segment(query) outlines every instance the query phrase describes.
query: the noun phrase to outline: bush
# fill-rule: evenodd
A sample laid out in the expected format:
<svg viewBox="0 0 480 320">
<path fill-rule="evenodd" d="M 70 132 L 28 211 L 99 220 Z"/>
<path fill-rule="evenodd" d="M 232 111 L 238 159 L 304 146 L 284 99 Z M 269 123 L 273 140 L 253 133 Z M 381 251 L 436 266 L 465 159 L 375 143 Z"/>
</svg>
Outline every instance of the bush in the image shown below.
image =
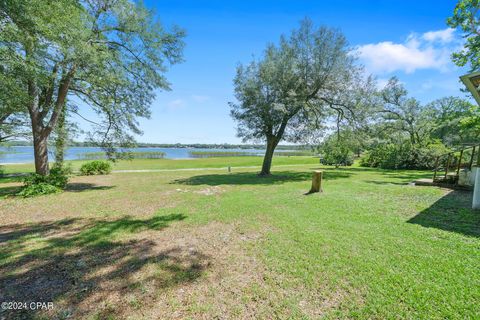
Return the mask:
<svg viewBox="0 0 480 320">
<path fill-rule="evenodd" d="M 360 165 L 366 167 L 377 167 L 387 169 L 433 169 L 435 165 L 435 161 L 436 157 L 449 151 L 442 143 L 431 144 L 427 146 L 413 145 L 409 142 L 404 142 L 399 144 L 388 143 L 384 144 L 379 144 L 367 152 L 360 160 Z"/>
<path fill-rule="evenodd" d="M 109 162 L 97 160 L 86 163 L 81 166 L 80 171 L 81 175 L 105 175 L 110 173 L 112 169 L 111 165 Z"/>
<path fill-rule="evenodd" d="M 62 170 L 56 169 L 52 169 L 49 175 L 45 176 L 34 173 L 27 176 L 24 180 L 24 185 L 29 186 L 41 184 L 46 184 L 54 186 L 61 189 L 65 188 L 68 182 L 68 175 L 64 174 Z"/>
<path fill-rule="evenodd" d="M 24 186 L 18 195 L 24 197 L 29 197 L 48 194 L 55 193 L 59 192 L 65 188 L 68 182 L 68 176 L 71 168 L 68 167 L 64 168 L 51 168 L 49 176 L 44 176 L 34 173 L 27 176 L 24 180 Z"/>
<path fill-rule="evenodd" d="M 354 154 L 349 148 L 344 145 L 338 144 L 326 144 L 322 149 L 322 157 L 320 161 L 323 165 L 331 165 L 340 166 L 338 165 L 347 166 L 351 166 L 354 161 Z"/>
<path fill-rule="evenodd" d="M 24 187 L 22 189 L 18 194 L 19 196 L 26 197 L 30 197 L 49 194 L 61 192 L 63 190 L 62 189 L 50 184 L 42 182 L 35 184 L 27 185 Z"/>
</svg>

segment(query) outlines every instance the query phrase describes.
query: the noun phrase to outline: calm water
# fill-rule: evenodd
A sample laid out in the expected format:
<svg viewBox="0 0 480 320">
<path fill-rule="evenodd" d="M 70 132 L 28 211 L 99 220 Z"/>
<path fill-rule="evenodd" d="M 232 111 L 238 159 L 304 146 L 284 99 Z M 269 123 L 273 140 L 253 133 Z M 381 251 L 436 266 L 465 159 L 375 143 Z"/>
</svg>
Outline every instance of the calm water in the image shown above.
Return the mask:
<svg viewBox="0 0 480 320">
<path fill-rule="evenodd" d="M 227 151 L 250 152 L 255 153 L 262 156 L 265 151 L 257 149 L 216 149 L 184 148 L 136 148 L 130 150 L 133 152 L 164 152 L 166 158 L 173 159 L 181 159 L 190 158 L 189 151 Z M 29 163 L 34 162 L 33 147 L 25 146 L 19 146 L 15 147 L 0 147 L 0 164 L 5 163 Z M 104 151 L 100 148 L 96 147 L 71 147 L 66 150 L 65 159 L 68 160 L 75 160 L 82 159 L 82 153 L 99 152 Z M 49 148 L 50 155 L 50 159 L 53 159 L 54 153 L 54 148 Z"/>
</svg>

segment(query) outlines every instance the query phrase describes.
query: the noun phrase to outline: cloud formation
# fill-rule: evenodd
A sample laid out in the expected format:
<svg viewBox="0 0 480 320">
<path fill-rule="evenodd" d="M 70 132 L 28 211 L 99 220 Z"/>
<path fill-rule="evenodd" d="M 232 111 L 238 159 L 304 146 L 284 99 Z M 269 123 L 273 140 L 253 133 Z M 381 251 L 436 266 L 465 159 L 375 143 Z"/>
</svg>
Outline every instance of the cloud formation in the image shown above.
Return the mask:
<svg viewBox="0 0 480 320">
<path fill-rule="evenodd" d="M 412 73 L 420 69 L 434 69 L 442 71 L 447 71 L 450 63 L 450 55 L 458 47 L 458 40 L 455 38 L 454 29 L 446 28 L 448 29 L 427 32 L 419 35 L 415 33 L 410 34 L 404 43 L 396 43 L 388 41 L 358 46 L 356 52 L 359 58 L 365 65 L 370 72 L 383 74 L 398 71 L 403 71 L 406 73 Z"/>
<path fill-rule="evenodd" d="M 454 34 L 455 30 L 451 28 L 447 28 L 447 29 L 435 31 L 430 31 L 423 34 L 422 38 L 427 41 L 432 42 L 438 41 L 442 43 L 449 43 L 453 41 L 454 41 Z"/>
</svg>

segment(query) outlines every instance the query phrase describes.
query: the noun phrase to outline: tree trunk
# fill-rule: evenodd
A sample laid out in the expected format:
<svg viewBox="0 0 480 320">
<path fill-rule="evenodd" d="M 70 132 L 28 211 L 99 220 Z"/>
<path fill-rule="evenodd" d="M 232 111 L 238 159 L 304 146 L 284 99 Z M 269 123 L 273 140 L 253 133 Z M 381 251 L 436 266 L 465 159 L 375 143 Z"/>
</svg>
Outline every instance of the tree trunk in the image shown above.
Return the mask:
<svg viewBox="0 0 480 320">
<path fill-rule="evenodd" d="M 66 105 L 64 105 L 62 109 L 58 119 L 56 131 L 57 133 L 57 137 L 55 143 L 55 167 L 59 168 L 63 168 L 64 158 L 65 145 L 67 138 L 67 133 L 65 128 L 66 116 Z"/>
<path fill-rule="evenodd" d="M 275 148 L 276 148 L 277 143 L 275 138 L 274 137 L 270 137 L 268 138 L 267 139 L 267 146 L 262 166 L 262 171 L 258 174 L 261 176 L 266 176 L 271 174 L 270 170 L 271 168 L 272 160 Z"/>
<path fill-rule="evenodd" d="M 41 130 L 36 130 L 35 127 L 33 131 L 35 167 L 36 173 L 45 176 L 49 174 L 48 154 L 47 141 L 47 136 L 43 135 Z"/>
</svg>

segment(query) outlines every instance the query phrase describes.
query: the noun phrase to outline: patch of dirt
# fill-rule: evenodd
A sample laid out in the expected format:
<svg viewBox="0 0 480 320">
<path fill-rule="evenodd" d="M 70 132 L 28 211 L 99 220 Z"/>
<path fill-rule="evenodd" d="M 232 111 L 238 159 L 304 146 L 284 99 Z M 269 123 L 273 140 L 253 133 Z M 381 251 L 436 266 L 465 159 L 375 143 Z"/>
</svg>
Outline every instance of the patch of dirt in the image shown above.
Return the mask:
<svg viewBox="0 0 480 320">
<path fill-rule="evenodd" d="M 226 191 L 225 190 L 225 189 L 221 187 L 217 186 L 212 186 L 214 187 L 208 187 L 204 189 L 196 191 L 195 192 L 195 193 L 204 195 L 208 196 L 220 194 Z"/>
</svg>

